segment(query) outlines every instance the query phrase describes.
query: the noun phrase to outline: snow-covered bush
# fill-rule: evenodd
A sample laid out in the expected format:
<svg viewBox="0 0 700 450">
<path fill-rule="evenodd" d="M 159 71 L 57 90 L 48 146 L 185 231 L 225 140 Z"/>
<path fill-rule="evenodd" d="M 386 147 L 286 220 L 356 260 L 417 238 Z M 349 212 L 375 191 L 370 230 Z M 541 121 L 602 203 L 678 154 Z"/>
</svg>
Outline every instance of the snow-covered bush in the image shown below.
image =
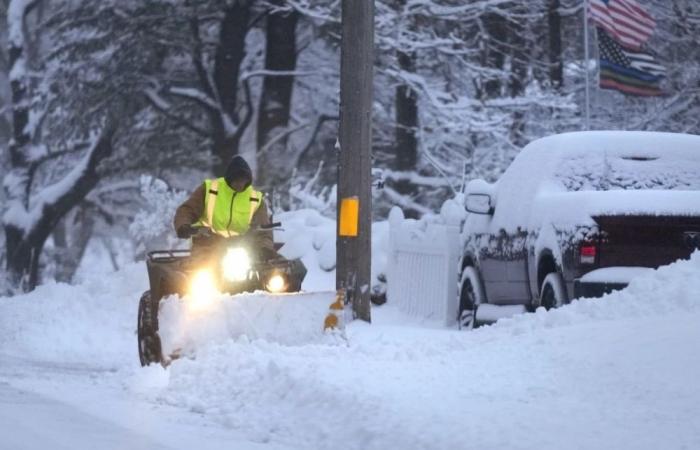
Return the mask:
<svg viewBox="0 0 700 450">
<path fill-rule="evenodd" d="M 329 218 L 335 218 L 336 213 L 337 195 L 337 185 L 325 185 L 321 182 L 320 178 L 324 168 L 324 164 L 322 160 L 318 166 L 316 172 L 309 178 L 304 177 L 294 170 L 288 184 L 275 191 L 272 197 L 272 201 L 273 209 L 277 211 L 294 211 L 299 210 L 312 209 Z"/>
<path fill-rule="evenodd" d="M 140 251 L 149 250 L 155 246 L 174 247 L 179 243 L 172 229 L 172 221 L 176 208 L 186 199 L 187 193 L 169 187 L 163 180 L 150 176 L 143 175 L 140 179 L 140 193 L 144 203 L 142 209 L 136 214 L 132 223 L 129 228 L 130 233 L 136 241 Z"/>
</svg>

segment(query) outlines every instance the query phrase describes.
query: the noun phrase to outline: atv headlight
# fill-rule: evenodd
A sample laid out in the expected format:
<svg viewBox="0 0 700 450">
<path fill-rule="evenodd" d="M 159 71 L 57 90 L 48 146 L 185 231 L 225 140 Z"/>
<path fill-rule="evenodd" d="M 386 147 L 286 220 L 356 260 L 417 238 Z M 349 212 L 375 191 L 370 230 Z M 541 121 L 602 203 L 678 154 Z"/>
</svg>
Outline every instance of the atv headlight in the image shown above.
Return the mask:
<svg viewBox="0 0 700 450">
<path fill-rule="evenodd" d="M 214 275 L 210 270 L 204 269 L 196 272 L 191 280 L 189 292 L 193 306 L 199 307 L 203 307 L 209 304 L 216 296 L 218 294 L 216 282 Z"/>
<path fill-rule="evenodd" d="M 245 281 L 248 277 L 249 272 L 251 268 L 251 262 L 247 251 L 244 248 L 236 247 L 234 248 L 229 248 L 222 261 L 222 268 L 224 279 L 231 281 Z"/>
<path fill-rule="evenodd" d="M 286 289 L 287 285 L 286 279 L 283 275 L 278 273 L 274 273 L 268 280 L 266 284 L 266 288 L 269 292 L 276 293 L 282 292 Z"/>
</svg>

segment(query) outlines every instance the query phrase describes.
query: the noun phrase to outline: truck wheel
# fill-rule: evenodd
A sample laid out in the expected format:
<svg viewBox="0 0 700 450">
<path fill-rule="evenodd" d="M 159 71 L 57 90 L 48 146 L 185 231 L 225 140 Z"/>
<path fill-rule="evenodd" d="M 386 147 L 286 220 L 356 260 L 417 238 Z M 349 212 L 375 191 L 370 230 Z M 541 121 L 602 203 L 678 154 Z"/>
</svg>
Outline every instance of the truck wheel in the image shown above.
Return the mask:
<svg viewBox="0 0 700 450">
<path fill-rule="evenodd" d="M 152 363 L 161 363 L 162 359 L 161 344 L 158 333 L 157 312 L 157 304 L 154 306 L 151 296 L 150 291 L 146 291 L 142 296 L 139 302 L 137 326 L 138 347 L 140 362 L 142 366 L 146 366 Z"/>
<path fill-rule="evenodd" d="M 540 293 L 540 306 L 544 307 L 548 310 L 552 308 L 560 307 L 567 302 L 567 298 L 565 286 L 562 277 L 559 273 L 549 273 L 545 278 L 542 285 Z"/>
<path fill-rule="evenodd" d="M 469 266 L 464 269 L 461 278 L 460 299 L 458 317 L 458 323 L 459 329 L 463 329 L 470 330 L 476 326 L 476 310 L 478 306 L 482 301 L 483 297 L 483 291 L 477 271 L 474 267 Z"/>
</svg>

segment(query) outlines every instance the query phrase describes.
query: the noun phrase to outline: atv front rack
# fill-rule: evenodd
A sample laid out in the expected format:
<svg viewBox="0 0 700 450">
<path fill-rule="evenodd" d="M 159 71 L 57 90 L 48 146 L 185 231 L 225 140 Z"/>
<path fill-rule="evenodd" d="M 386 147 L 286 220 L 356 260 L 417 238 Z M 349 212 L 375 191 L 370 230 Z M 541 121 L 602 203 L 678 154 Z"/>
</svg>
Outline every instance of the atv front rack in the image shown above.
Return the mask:
<svg viewBox="0 0 700 450">
<path fill-rule="evenodd" d="M 165 263 L 174 262 L 190 256 L 191 256 L 191 251 L 188 249 L 174 249 L 170 250 L 158 250 L 149 252 L 147 255 L 149 262 L 158 263 Z"/>
</svg>

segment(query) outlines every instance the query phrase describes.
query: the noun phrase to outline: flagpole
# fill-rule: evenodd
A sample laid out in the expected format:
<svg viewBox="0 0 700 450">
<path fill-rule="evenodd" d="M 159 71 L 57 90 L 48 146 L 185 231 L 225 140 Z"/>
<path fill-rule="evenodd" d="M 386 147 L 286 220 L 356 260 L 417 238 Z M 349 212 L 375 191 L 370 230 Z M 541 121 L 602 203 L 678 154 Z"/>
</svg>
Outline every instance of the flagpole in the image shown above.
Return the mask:
<svg viewBox="0 0 700 450">
<path fill-rule="evenodd" d="M 589 28 L 588 24 L 589 8 L 589 0 L 584 0 L 584 47 L 585 59 L 584 63 L 585 77 L 585 122 L 584 126 L 586 131 L 590 130 L 590 89 L 589 48 Z"/>
</svg>

